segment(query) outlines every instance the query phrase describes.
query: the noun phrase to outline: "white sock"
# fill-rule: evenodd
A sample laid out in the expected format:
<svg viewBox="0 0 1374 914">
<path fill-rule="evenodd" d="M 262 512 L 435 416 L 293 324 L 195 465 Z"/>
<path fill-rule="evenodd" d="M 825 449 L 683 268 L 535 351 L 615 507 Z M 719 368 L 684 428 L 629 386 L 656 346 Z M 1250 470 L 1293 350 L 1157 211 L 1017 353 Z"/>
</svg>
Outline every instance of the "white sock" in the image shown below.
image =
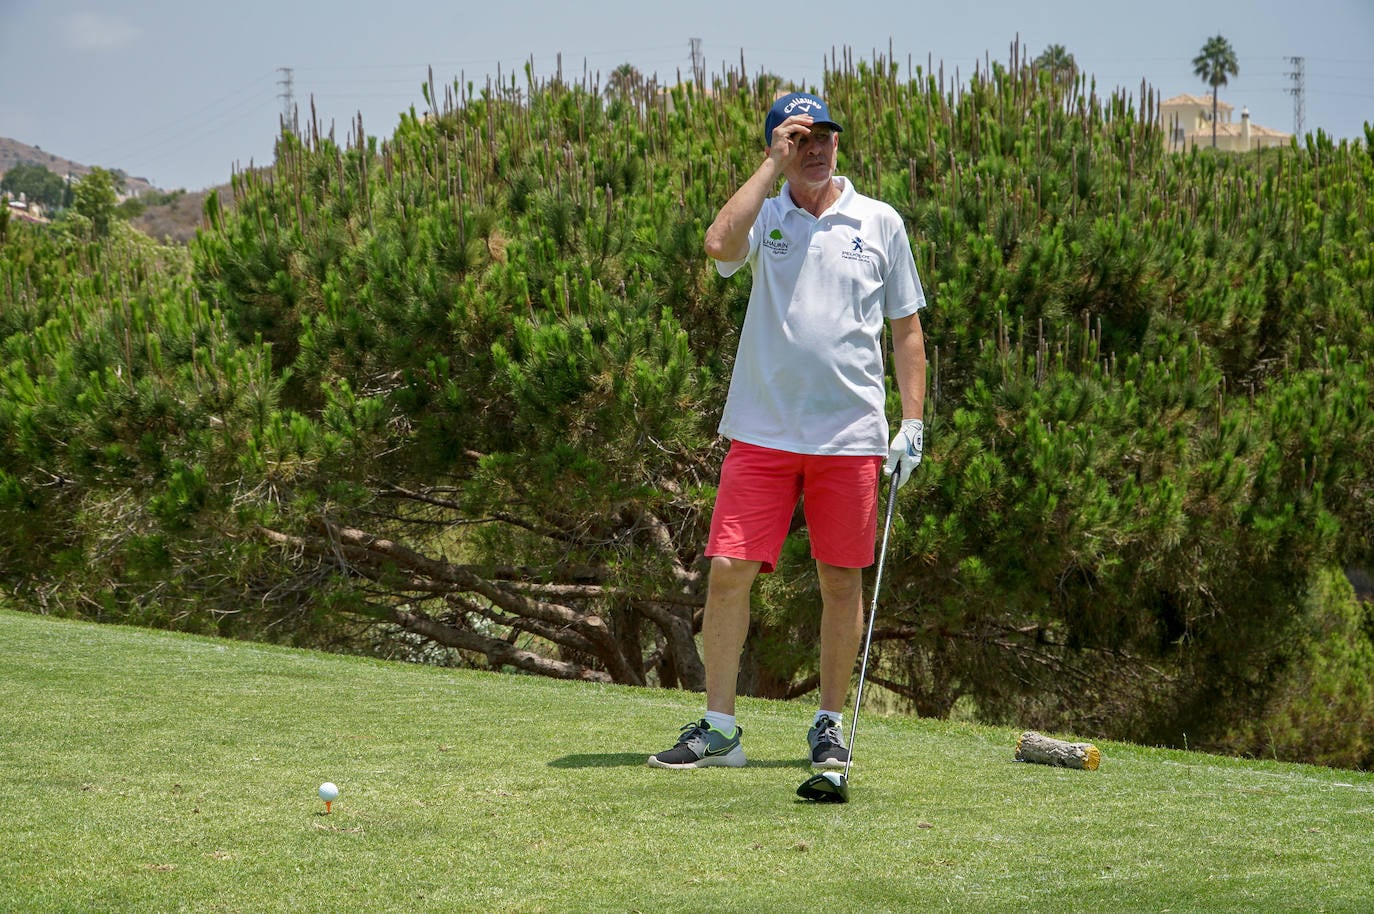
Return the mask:
<svg viewBox="0 0 1374 914">
<path fill-rule="evenodd" d="M 728 715 L 717 712 L 707 711 L 704 716 L 708 725 L 720 731 L 728 736 L 733 736 L 736 725 L 736 719 L 734 715 Z"/>
<path fill-rule="evenodd" d="M 834 719 L 837 724 L 842 724 L 842 713 L 825 710 L 818 710 L 813 721 L 813 726 L 820 723 L 822 717 L 828 717 Z"/>
</svg>

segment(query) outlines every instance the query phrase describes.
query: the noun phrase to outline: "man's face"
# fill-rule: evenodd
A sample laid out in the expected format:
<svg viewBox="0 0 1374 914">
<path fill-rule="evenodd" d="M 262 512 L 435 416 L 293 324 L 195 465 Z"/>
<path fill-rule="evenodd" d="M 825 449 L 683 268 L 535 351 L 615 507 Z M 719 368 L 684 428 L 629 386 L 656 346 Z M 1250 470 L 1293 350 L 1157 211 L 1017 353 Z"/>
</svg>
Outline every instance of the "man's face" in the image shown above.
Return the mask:
<svg viewBox="0 0 1374 914">
<path fill-rule="evenodd" d="M 818 187 L 828 183 L 835 172 L 838 141 L 838 133 L 826 125 L 811 125 L 809 134 L 801 135 L 798 140 L 796 153 L 791 157 L 785 170 L 785 177 L 793 186 Z"/>
</svg>

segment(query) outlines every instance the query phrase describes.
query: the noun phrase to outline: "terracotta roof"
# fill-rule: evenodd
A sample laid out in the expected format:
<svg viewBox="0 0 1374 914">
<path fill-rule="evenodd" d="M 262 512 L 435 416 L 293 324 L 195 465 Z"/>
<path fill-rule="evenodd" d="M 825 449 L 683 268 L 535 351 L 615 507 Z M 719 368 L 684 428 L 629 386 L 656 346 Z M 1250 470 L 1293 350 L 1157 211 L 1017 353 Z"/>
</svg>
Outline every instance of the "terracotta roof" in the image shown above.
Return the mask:
<svg viewBox="0 0 1374 914">
<path fill-rule="evenodd" d="M 1159 107 L 1179 107 L 1191 105 L 1197 105 L 1210 109 L 1212 105 L 1212 95 L 1198 96 L 1185 93 L 1174 96 L 1159 103 Z M 1234 106 L 1224 102 L 1218 102 L 1218 110 L 1232 111 Z"/>
</svg>

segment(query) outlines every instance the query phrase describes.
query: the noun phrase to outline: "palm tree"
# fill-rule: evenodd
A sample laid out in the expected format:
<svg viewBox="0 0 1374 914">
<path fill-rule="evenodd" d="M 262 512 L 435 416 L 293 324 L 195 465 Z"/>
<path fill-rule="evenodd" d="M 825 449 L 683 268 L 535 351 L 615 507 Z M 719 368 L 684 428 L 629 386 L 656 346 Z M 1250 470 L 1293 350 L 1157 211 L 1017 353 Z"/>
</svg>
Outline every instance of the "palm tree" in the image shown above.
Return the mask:
<svg viewBox="0 0 1374 914">
<path fill-rule="evenodd" d="M 643 85 L 644 79 L 640 71 L 633 65 L 627 62 L 616 67 L 611 73 L 604 91 L 607 98 L 632 98 L 636 90 Z"/>
<path fill-rule="evenodd" d="M 1228 84 L 1228 77 L 1238 75 L 1238 62 L 1234 49 L 1224 37 L 1219 34 L 1207 40 L 1199 55 L 1193 61 L 1195 75 L 1209 85 L 1212 91 L 1212 145 L 1215 150 L 1217 143 L 1217 126 L 1218 88 Z"/>
<path fill-rule="evenodd" d="M 1061 44 L 1052 44 L 1033 61 L 1032 67 L 1035 72 L 1050 71 L 1052 84 L 1057 86 L 1071 84 L 1077 75 L 1077 66 L 1073 55 Z"/>
</svg>

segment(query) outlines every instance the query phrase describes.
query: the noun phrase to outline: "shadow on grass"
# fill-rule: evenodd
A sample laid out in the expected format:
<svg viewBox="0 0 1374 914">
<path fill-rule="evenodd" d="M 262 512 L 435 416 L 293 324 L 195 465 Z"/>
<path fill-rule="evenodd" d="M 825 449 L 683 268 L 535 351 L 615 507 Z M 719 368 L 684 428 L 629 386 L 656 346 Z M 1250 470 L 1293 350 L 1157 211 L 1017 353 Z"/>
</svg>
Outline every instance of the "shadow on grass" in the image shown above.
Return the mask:
<svg viewBox="0 0 1374 914">
<path fill-rule="evenodd" d="M 624 767 L 646 767 L 648 753 L 605 753 L 603 754 L 576 754 L 564 756 L 549 762 L 549 767 L 570 769 Z M 750 759 L 746 766 L 752 768 L 810 768 L 805 759 L 771 760 L 758 760 Z"/>
</svg>

